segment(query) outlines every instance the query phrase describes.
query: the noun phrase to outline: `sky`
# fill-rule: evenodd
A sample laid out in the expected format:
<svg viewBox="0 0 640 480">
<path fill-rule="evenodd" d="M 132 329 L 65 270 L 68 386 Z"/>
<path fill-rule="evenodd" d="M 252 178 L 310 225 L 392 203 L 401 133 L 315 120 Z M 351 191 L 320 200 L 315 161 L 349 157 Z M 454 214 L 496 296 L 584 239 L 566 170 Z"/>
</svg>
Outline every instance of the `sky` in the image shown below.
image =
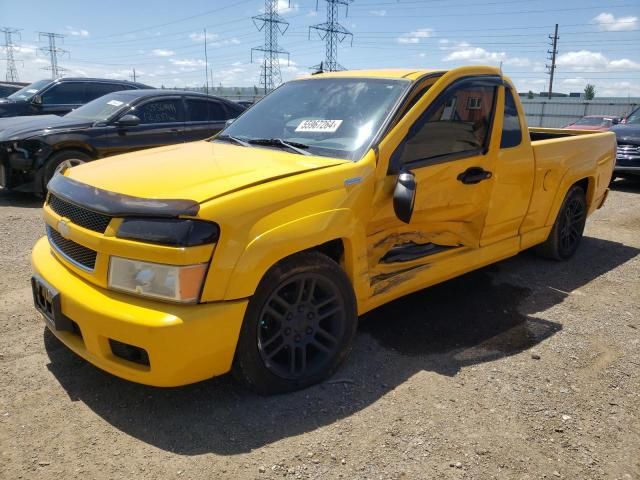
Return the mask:
<svg viewBox="0 0 640 480">
<path fill-rule="evenodd" d="M 444 69 L 471 64 L 501 65 L 521 92 L 546 90 L 549 79 L 545 66 L 554 25 L 559 24 L 558 58 L 554 91 L 567 93 L 583 90 L 587 82 L 596 86 L 596 96 L 640 96 L 640 0 L 419 0 L 353 0 L 347 8 L 341 5 L 339 20 L 343 27 L 353 33 L 353 43 L 349 36 L 339 45 L 338 62 L 349 69 L 378 68 L 433 68 Z M 204 29 L 206 33 L 210 84 L 227 86 L 259 86 L 260 52 L 251 57 L 251 48 L 262 46 L 265 32 L 259 31 L 251 18 L 264 12 L 264 0 L 94 1 L 27 1 L 0 0 L 0 26 L 22 29 L 14 39 L 14 53 L 21 82 L 50 77 L 48 55 L 38 49 L 47 45 L 36 32 L 55 32 L 66 36 L 57 45 L 69 53 L 60 54 L 59 64 L 66 69 L 65 75 L 129 79 L 135 67 L 138 81 L 154 86 L 201 86 L 205 84 Z M 326 2 L 313 0 L 278 0 L 279 13 L 290 26 L 278 40 L 280 48 L 290 53 L 279 58 L 283 81 L 309 74 L 324 57 L 325 45 L 316 32 L 309 33 L 309 27 L 326 21 Z M 0 78 L 4 78 L 6 63 L 0 59 Z"/>
</svg>

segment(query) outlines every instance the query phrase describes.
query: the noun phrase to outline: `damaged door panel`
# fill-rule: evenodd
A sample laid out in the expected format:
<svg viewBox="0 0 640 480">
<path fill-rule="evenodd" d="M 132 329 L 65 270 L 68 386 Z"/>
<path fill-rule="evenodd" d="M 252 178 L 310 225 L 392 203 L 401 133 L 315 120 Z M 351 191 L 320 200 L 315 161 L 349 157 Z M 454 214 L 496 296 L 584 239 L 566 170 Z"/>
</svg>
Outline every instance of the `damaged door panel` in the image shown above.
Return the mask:
<svg viewBox="0 0 640 480">
<path fill-rule="evenodd" d="M 371 287 L 373 295 L 382 293 L 414 278 L 418 281 L 429 279 L 429 265 L 452 260 L 461 252 L 479 248 L 494 184 L 495 156 L 489 153 L 495 148 L 494 131 L 502 127 L 494 121 L 495 103 L 503 101 L 504 92 L 498 81 L 468 80 L 459 84 L 454 83 L 429 105 L 397 147 L 380 150 L 388 158 L 389 174 L 380 180 L 374 199 L 372 218 L 368 226 L 368 249 Z M 413 212 L 409 223 L 404 223 L 397 218 L 392 207 L 392 197 L 397 177 L 400 171 L 410 171 L 415 177 L 416 186 Z M 465 181 L 465 174 L 472 171 L 481 171 L 485 174 L 474 182 Z"/>
</svg>

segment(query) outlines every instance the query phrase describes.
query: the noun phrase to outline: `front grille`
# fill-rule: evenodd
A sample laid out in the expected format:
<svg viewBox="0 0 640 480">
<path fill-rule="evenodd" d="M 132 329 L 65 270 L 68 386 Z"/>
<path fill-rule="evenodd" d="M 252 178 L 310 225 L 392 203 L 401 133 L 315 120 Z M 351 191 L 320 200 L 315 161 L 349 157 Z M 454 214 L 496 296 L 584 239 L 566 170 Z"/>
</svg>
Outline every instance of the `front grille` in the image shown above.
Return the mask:
<svg viewBox="0 0 640 480">
<path fill-rule="evenodd" d="M 74 242 L 63 237 L 55 230 L 49 226 L 47 226 L 47 232 L 51 245 L 65 257 L 82 268 L 90 270 L 94 270 L 97 256 L 97 252 Z"/>
<path fill-rule="evenodd" d="M 84 228 L 100 233 L 104 233 L 111 219 L 109 216 L 97 213 L 82 207 L 73 204 L 51 194 L 49 200 L 49 205 L 52 210 L 60 216 L 68 218 L 73 223 Z"/>
<path fill-rule="evenodd" d="M 618 153 L 623 154 L 640 154 L 640 146 L 636 145 L 624 144 L 618 144 L 617 151 Z"/>
</svg>

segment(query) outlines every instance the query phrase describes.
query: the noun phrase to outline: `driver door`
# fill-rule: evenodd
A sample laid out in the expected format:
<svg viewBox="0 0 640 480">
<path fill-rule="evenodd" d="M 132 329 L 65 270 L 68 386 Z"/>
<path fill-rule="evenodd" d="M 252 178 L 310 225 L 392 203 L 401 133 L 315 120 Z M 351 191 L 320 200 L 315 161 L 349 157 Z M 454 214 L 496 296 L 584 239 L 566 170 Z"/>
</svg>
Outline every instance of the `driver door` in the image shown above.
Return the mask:
<svg viewBox="0 0 640 480">
<path fill-rule="evenodd" d="M 467 76 L 453 82 L 440 93 L 430 92 L 416 103 L 417 115 L 411 109 L 380 145 L 380 165 L 390 165 L 387 174 L 379 180 L 374 199 L 372 218 L 368 225 L 367 239 L 371 297 L 395 297 L 453 276 L 466 270 L 464 264 L 455 259 L 478 250 L 493 188 L 496 156 L 494 151 L 500 139 L 501 118 L 495 119 L 496 105 L 502 105 L 504 94 L 500 77 Z M 416 185 L 415 203 L 409 224 L 399 220 L 394 211 L 393 197 L 398 175 L 402 172 L 412 172 Z M 405 133 L 398 135 L 404 124 Z"/>
</svg>

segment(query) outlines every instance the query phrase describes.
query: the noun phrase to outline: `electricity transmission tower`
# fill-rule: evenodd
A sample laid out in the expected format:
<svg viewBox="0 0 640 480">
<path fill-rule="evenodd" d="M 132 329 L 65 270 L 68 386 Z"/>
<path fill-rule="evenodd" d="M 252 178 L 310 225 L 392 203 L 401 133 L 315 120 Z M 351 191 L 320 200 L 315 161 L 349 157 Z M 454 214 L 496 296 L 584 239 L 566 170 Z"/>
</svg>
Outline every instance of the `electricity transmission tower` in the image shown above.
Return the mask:
<svg viewBox="0 0 640 480">
<path fill-rule="evenodd" d="M 40 41 L 44 36 L 48 41 L 48 46 L 39 48 L 42 52 L 49 55 L 50 59 L 50 66 L 42 68 L 51 71 L 52 79 L 58 79 L 66 69 L 63 68 L 58 65 L 58 55 L 67 53 L 69 52 L 56 46 L 56 39 L 64 39 L 64 35 L 50 32 L 38 32 Z"/>
<path fill-rule="evenodd" d="M 263 88 L 265 94 L 272 90 L 281 83 L 281 76 L 279 55 L 286 55 L 289 59 L 289 53 L 278 46 L 278 35 L 284 35 L 288 28 L 289 23 L 278 14 L 278 0 L 265 0 L 264 14 L 252 17 L 254 23 L 259 32 L 264 30 L 265 36 L 264 45 L 251 49 L 251 62 L 253 62 L 253 55 L 254 51 L 263 53 L 263 60 L 261 68 L 260 80 L 260 84 Z"/>
<path fill-rule="evenodd" d="M 6 56 L 5 60 L 7 64 L 6 77 L 5 77 L 7 82 L 18 82 L 19 78 L 17 70 L 13 53 L 16 46 L 13 44 L 12 37 L 15 33 L 19 35 L 19 30 L 6 27 L 2 27 L 0 31 L 4 33 L 5 41 L 3 47 L 5 48 Z"/>
<path fill-rule="evenodd" d="M 551 61 L 551 65 L 546 65 L 550 78 L 548 94 L 548 98 L 551 100 L 552 96 L 554 75 L 556 67 L 556 57 L 558 52 L 557 45 L 557 41 L 559 40 L 558 31 L 558 24 L 555 24 L 555 30 L 553 36 L 549 35 L 549 39 L 552 41 L 550 45 L 552 46 L 552 50 L 546 52 L 551 56 L 547 58 Z"/>
<path fill-rule="evenodd" d="M 311 30 L 316 30 L 320 38 L 326 42 L 326 51 L 324 61 L 319 65 L 320 69 L 327 71 L 337 71 L 346 69 L 337 62 L 338 44 L 343 42 L 349 36 L 351 40 L 351 46 L 353 43 L 353 34 L 338 22 L 339 6 L 344 5 L 348 11 L 348 5 L 354 0 L 325 0 L 327 3 L 327 22 L 309 27 L 309 39 L 311 35 Z"/>
</svg>

